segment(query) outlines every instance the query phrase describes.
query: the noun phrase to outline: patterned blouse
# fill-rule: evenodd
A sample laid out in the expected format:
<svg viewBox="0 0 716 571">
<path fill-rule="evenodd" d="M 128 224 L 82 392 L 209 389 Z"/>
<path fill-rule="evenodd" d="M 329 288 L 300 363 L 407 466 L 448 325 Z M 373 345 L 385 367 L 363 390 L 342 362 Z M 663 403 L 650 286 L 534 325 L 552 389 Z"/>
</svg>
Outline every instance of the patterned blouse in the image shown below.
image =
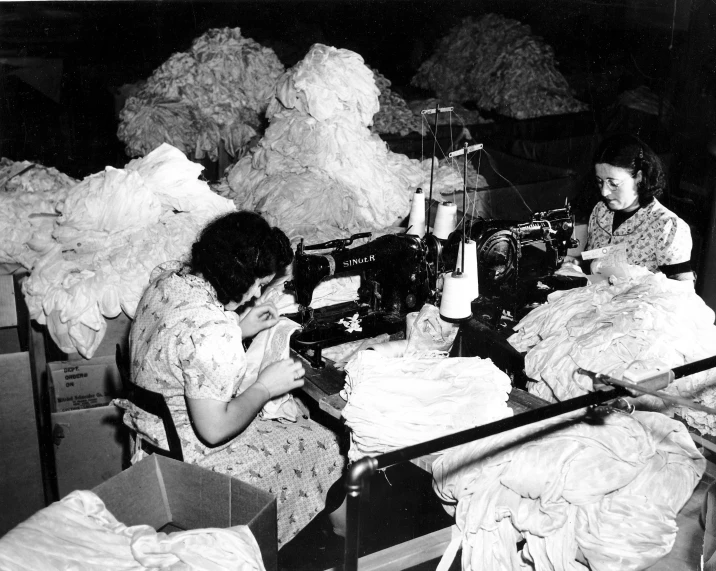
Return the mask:
<svg viewBox="0 0 716 571">
<path fill-rule="evenodd" d="M 591 250 L 615 244 L 625 244 L 628 264 L 643 266 L 653 272 L 660 272 L 660 267 L 688 262 L 691 258 L 692 242 L 689 225 L 655 199 L 650 204 L 641 208 L 614 231 L 612 231 L 614 213 L 602 202 L 598 203 L 592 211 L 588 225 L 588 240 L 585 250 Z"/>
</svg>

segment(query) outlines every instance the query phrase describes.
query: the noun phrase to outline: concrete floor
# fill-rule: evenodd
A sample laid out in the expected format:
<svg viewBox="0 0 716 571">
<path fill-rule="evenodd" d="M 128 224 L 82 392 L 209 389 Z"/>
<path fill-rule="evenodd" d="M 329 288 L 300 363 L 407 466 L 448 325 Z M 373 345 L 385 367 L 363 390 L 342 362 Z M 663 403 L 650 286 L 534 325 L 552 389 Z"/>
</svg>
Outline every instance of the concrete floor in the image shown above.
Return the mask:
<svg viewBox="0 0 716 571">
<path fill-rule="evenodd" d="M 369 495 L 364 504 L 361 516 L 361 556 L 366 555 L 452 525 L 453 520 L 444 510 L 432 488 L 430 475 L 413 464 L 407 463 L 389 468 L 383 473 L 376 474 L 371 481 Z M 328 531 L 325 518 L 319 516 L 289 543 L 279 551 L 279 571 L 321 571 L 343 564 L 344 541 Z M 429 567 L 434 570 L 436 563 Z"/>
</svg>

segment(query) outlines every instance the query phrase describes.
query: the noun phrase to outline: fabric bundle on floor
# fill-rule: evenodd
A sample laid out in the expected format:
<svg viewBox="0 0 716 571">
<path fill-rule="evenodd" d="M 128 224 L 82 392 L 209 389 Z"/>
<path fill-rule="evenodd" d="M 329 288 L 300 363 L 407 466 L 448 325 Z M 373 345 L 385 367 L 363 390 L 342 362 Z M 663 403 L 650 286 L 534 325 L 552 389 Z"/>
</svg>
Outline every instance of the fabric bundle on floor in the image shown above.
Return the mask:
<svg viewBox="0 0 716 571">
<path fill-rule="evenodd" d="M 275 96 L 266 113 L 270 124 L 259 144 L 230 170 L 225 181 L 216 188 L 217 192 L 232 199 L 241 208 L 258 210 L 274 225 L 281 227 L 294 242 L 302 237 L 312 243 L 368 231 L 381 232 L 403 220 L 409 213 L 411 196 L 419 186 L 430 187 L 430 161 L 420 162 L 389 151 L 385 143 L 369 129 L 379 108 L 379 93 L 374 76 L 361 57 L 352 51 L 315 44 L 301 62 L 285 73 L 277 84 Z M 462 180 L 458 172 L 449 165 L 435 169 L 434 192 L 462 189 Z"/>
<path fill-rule="evenodd" d="M 197 179 L 203 167 L 190 161 L 176 148 L 164 144 L 142 159 L 133 160 L 123 169 L 108 167 L 102 172 L 87 177 L 69 191 L 65 200 L 56 206 L 60 214 L 50 235 L 43 241 L 34 240 L 31 245 L 42 253 L 22 288 L 32 319 L 47 326 L 52 338 L 61 350 L 67 353 L 78 352 L 86 358 L 92 357 L 106 330 L 105 317 L 114 318 L 122 312 L 132 318 L 152 270 L 163 261 L 184 259 L 197 235 L 207 222 L 219 215 L 235 210 L 234 203 L 213 193 L 205 182 Z"/>
<path fill-rule="evenodd" d="M 447 451 L 433 463 L 434 488 L 439 497 L 448 504 L 447 511 L 455 516 L 462 549 L 462 570 L 467 571 L 512 571 L 518 569 L 541 571 L 634 571 L 647 568 L 671 550 L 677 534 L 676 516 L 689 499 L 704 472 L 706 463 L 682 424 L 655 412 L 636 412 L 631 416 L 621 412 L 599 409 L 589 418 L 581 411 L 459 446 Z"/>
<path fill-rule="evenodd" d="M 168 534 L 156 531 L 148 525 L 127 526 L 117 520 L 96 494 L 90 491 L 78 490 L 41 510 L 0 538 L 0 569 L 7 571 L 54 569 L 94 571 L 190 570 L 199 571 L 231 570 L 236 571 L 265 571 L 258 543 L 248 526 L 191 530 Z"/>
<path fill-rule="evenodd" d="M 425 354 L 391 357 L 374 350 L 365 350 L 357 353 L 345 366 L 346 376 L 345 392 L 347 403 L 342 413 L 347 426 L 351 429 L 349 459 L 354 461 L 366 455 L 376 455 L 511 416 L 513 411 L 506 405 L 511 388 L 510 379 L 488 359 L 472 358 L 450 358 Z"/>
<path fill-rule="evenodd" d="M 195 40 L 188 51 L 175 53 L 150 76 L 138 92 L 128 98 L 120 114 L 119 138 L 126 143 L 128 156 L 144 156 L 162 143 L 170 143 L 192 157 L 217 159 L 221 142 L 233 157 L 260 131 L 261 118 L 271 97 L 277 79 L 284 72 L 284 67 L 272 49 L 262 46 L 250 38 L 244 38 L 239 28 L 216 28 L 210 30 Z"/>
<path fill-rule="evenodd" d="M 55 207 L 66 197 L 68 190 L 78 182 L 54 168 L 44 166 L 28 161 L 20 161 L 16 162 L 6 158 L 0 158 L 0 263 L 20 264 L 30 271 L 41 253 L 29 245 L 34 241 L 40 244 L 49 238 L 58 215 Z"/>
<path fill-rule="evenodd" d="M 713 312 L 694 291 L 692 284 L 668 279 L 662 274 L 649 274 L 618 280 L 613 285 L 607 280 L 589 286 L 551 293 L 547 303 L 533 310 L 515 327 L 516 331 L 508 340 L 518 351 L 525 352 L 525 372 L 532 380 L 528 391 L 552 403 L 584 394 L 593 389 L 592 378 L 580 372 L 579 368 L 620 378 L 626 370 L 671 368 L 716 354 L 716 329 Z M 716 369 L 675 380 L 664 392 L 694 398 L 708 406 L 716 405 Z M 679 406 L 678 411 L 695 428 L 716 435 L 716 419 L 705 413 Z M 642 396 L 645 406 L 665 408 L 659 399 Z"/>
</svg>

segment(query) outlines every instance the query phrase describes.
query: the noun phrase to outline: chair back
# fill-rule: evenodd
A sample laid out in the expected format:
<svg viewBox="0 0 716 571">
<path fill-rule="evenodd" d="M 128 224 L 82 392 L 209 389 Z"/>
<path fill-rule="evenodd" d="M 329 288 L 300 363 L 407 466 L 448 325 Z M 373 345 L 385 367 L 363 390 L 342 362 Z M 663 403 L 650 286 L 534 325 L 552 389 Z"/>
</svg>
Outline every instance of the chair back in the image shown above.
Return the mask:
<svg viewBox="0 0 716 571">
<path fill-rule="evenodd" d="M 145 411 L 160 418 L 163 423 L 169 450 L 155 446 L 145 440 L 142 443 L 143 448 L 148 452 L 160 454 L 183 462 L 183 456 L 180 439 L 167 404 L 162 394 L 138 386 L 131 381 L 131 367 L 128 354 L 123 353 L 121 346 L 116 344 L 116 361 L 126 398 L 136 406 Z"/>
</svg>

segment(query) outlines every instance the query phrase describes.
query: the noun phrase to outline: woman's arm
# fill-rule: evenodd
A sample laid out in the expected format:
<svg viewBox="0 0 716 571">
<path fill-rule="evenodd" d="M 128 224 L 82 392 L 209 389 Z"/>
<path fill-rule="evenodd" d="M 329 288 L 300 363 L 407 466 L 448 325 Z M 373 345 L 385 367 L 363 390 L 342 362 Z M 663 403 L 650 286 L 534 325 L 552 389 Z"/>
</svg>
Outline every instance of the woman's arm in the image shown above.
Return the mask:
<svg viewBox="0 0 716 571">
<path fill-rule="evenodd" d="M 211 399 L 198 399 L 186 397 L 188 412 L 197 435 L 209 446 L 216 446 L 233 438 L 242 432 L 255 418 L 264 405 L 271 399 L 303 386 L 305 371 L 300 363 L 290 358 L 270 364 L 260 373 L 256 382 L 239 395 L 228 402 Z"/>
<path fill-rule="evenodd" d="M 657 242 L 657 260 L 659 264 L 659 270 L 669 278 L 679 281 L 692 281 L 696 280 L 691 267 L 692 240 L 689 226 L 678 217 L 673 222 L 664 226 L 664 232 Z"/>
<path fill-rule="evenodd" d="M 198 399 L 186 398 L 188 411 L 196 432 L 205 443 L 210 446 L 215 446 L 231 439 L 242 432 L 253 420 L 269 399 L 269 392 L 264 386 L 257 382 L 237 397 L 228 402 L 209 399 Z"/>
</svg>

